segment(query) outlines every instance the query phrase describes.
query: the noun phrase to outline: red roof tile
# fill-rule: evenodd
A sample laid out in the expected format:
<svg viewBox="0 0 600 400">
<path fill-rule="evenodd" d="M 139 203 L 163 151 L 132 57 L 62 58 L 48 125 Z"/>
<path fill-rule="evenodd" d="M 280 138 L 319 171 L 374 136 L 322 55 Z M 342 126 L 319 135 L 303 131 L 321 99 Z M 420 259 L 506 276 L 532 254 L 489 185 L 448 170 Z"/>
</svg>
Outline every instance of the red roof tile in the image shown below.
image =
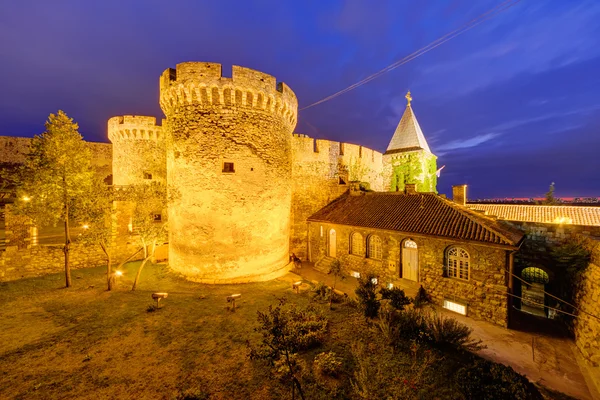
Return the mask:
<svg viewBox="0 0 600 400">
<path fill-rule="evenodd" d="M 521 231 L 506 224 L 463 207 L 432 193 L 405 194 L 401 193 L 367 193 L 355 196 L 346 193 L 308 218 L 309 221 L 322 221 L 336 224 L 398 231 L 402 232 L 437 236 L 511 246 L 515 246 L 520 242 L 524 235 Z"/>
</svg>

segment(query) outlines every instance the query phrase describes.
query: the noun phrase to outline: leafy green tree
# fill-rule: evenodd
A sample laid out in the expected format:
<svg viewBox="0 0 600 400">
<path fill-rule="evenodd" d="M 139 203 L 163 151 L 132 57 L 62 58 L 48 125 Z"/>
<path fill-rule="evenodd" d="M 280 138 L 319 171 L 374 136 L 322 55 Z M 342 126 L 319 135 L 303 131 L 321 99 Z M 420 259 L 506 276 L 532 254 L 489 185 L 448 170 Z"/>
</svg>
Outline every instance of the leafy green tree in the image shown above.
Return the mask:
<svg viewBox="0 0 600 400">
<path fill-rule="evenodd" d="M 113 206 L 113 196 L 110 187 L 97 177 L 91 186 L 88 194 L 82 201 L 78 215 L 78 220 L 85 228 L 80 238 L 82 242 L 100 246 L 106 256 L 107 262 L 107 291 L 112 289 L 114 279 L 112 269 L 110 246 L 112 239 L 112 219 L 115 214 L 115 210 Z"/>
<path fill-rule="evenodd" d="M 553 181 L 549 187 L 549 191 L 545 194 L 545 199 L 544 204 L 550 205 L 558 203 L 557 202 L 557 200 L 554 195 L 555 189 L 555 184 Z"/>
<path fill-rule="evenodd" d="M 330 295 L 329 304 L 329 308 L 331 309 L 332 308 L 333 298 L 334 300 L 336 286 L 338 279 L 344 279 L 343 269 L 342 271 L 341 263 L 337 259 L 332 262 L 330 269 L 328 273 L 333 275 L 334 277 L 334 281 Z"/>
<path fill-rule="evenodd" d="M 27 156 L 18 180 L 18 195 L 21 200 L 16 203 L 15 210 L 30 217 L 37 226 L 55 226 L 59 223 L 64 224 L 65 244 L 63 249 L 64 257 L 66 287 L 72 287 L 70 268 L 70 254 L 71 246 L 70 221 L 89 192 L 92 184 L 94 174 L 91 167 L 91 155 L 89 150 L 78 131 L 78 125 L 60 109 L 56 115 L 51 113 L 45 125 L 46 131 L 40 135 L 36 135 L 32 140 L 30 152 Z"/>
<path fill-rule="evenodd" d="M 139 282 L 142 270 L 148 261 L 154 257 L 156 247 L 163 242 L 167 240 L 167 189 L 165 184 L 158 182 L 151 182 L 153 183 L 135 185 L 128 189 L 128 198 L 133 204 L 133 214 L 132 219 L 134 234 L 138 239 L 142 248 L 144 249 L 144 258 L 138 270 L 131 291 L 135 291 Z"/>
</svg>

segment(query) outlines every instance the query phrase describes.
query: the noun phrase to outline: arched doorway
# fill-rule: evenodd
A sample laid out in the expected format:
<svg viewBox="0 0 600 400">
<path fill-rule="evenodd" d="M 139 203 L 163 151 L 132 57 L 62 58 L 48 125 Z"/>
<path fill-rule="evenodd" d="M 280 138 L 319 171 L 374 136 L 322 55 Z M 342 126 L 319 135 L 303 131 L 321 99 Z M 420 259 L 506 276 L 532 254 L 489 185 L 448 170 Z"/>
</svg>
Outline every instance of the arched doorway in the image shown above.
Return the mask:
<svg viewBox="0 0 600 400">
<path fill-rule="evenodd" d="M 329 232 L 329 238 L 328 255 L 335 258 L 336 256 L 336 231 L 332 228 Z"/>
<path fill-rule="evenodd" d="M 522 270 L 521 275 L 522 279 L 528 283 L 526 284 L 522 283 L 522 295 L 521 310 L 528 313 L 541 316 L 546 316 L 544 304 L 545 304 L 545 293 L 544 295 L 545 286 L 549 281 L 549 277 L 547 273 L 540 268 L 533 267 L 529 267 Z"/>
<path fill-rule="evenodd" d="M 418 281 L 418 271 L 419 267 L 418 260 L 418 245 L 412 240 L 408 239 L 403 242 L 402 249 L 402 278 L 407 279 L 414 281 Z"/>
</svg>

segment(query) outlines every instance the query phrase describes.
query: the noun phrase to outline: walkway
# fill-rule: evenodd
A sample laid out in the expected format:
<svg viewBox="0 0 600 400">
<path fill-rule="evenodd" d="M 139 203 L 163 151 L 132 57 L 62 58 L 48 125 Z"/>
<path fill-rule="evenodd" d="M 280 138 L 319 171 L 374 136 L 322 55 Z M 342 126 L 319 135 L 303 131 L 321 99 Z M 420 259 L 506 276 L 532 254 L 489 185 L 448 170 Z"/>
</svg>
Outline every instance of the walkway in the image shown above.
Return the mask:
<svg viewBox="0 0 600 400">
<path fill-rule="evenodd" d="M 484 321 L 479 321 L 436 307 L 437 312 L 453 317 L 473 329 L 472 336 L 477 339 L 481 339 L 487 348 L 478 353 L 483 357 L 510 366 L 533 382 L 582 400 L 600 400 L 600 396 L 593 382 L 600 382 L 597 376 L 594 380 L 591 374 L 598 374 L 598 369 L 586 368 L 586 364 L 571 339 L 506 329 Z M 288 279 L 295 280 L 294 275 L 299 276 L 308 281 L 321 281 L 332 287 L 334 277 L 313 269 L 311 263 L 303 263 L 303 267 L 288 274 Z M 353 296 L 356 286 L 356 278 L 348 277 L 343 280 L 338 280 L 335 288 Z M 405 291 L 408 296 L 414 296 L 418 287 L 413 284 L 406 287 Z M 395 285 L 401 287 L 409 282 L 400 281 Z"/>
</svg>

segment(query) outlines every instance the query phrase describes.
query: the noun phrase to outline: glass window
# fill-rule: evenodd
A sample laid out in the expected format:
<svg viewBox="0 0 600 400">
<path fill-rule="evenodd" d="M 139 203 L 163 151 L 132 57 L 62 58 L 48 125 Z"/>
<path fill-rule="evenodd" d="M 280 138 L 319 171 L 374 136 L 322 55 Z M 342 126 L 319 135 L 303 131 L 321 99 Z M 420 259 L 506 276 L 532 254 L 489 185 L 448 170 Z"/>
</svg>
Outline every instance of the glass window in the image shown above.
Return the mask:
<svg viewBox="0 0 600 400">
<path fill-rule="evenodd" d="M 469 278 L 470 257 L 467 251 L 461 248 L 457 247 L 452 247 L 448 250 L 447 257 L 447 276 L 450 277 L 468 280 Z"/>
<path fill-rule="evenodd" d="M 360 233 L 356 232 L 355 232 L 351 234 L 350 253 L 356 255 L 360 256 L 364 256 L 364 242 L 363 237 Z"/>
<path fill-rule="evenodd" d="M 368 239 L 368 257 L 374 259 L 382 259 L 382 242 L 380 237 L 376 235 L 371 235 Z"/>
</svg>

